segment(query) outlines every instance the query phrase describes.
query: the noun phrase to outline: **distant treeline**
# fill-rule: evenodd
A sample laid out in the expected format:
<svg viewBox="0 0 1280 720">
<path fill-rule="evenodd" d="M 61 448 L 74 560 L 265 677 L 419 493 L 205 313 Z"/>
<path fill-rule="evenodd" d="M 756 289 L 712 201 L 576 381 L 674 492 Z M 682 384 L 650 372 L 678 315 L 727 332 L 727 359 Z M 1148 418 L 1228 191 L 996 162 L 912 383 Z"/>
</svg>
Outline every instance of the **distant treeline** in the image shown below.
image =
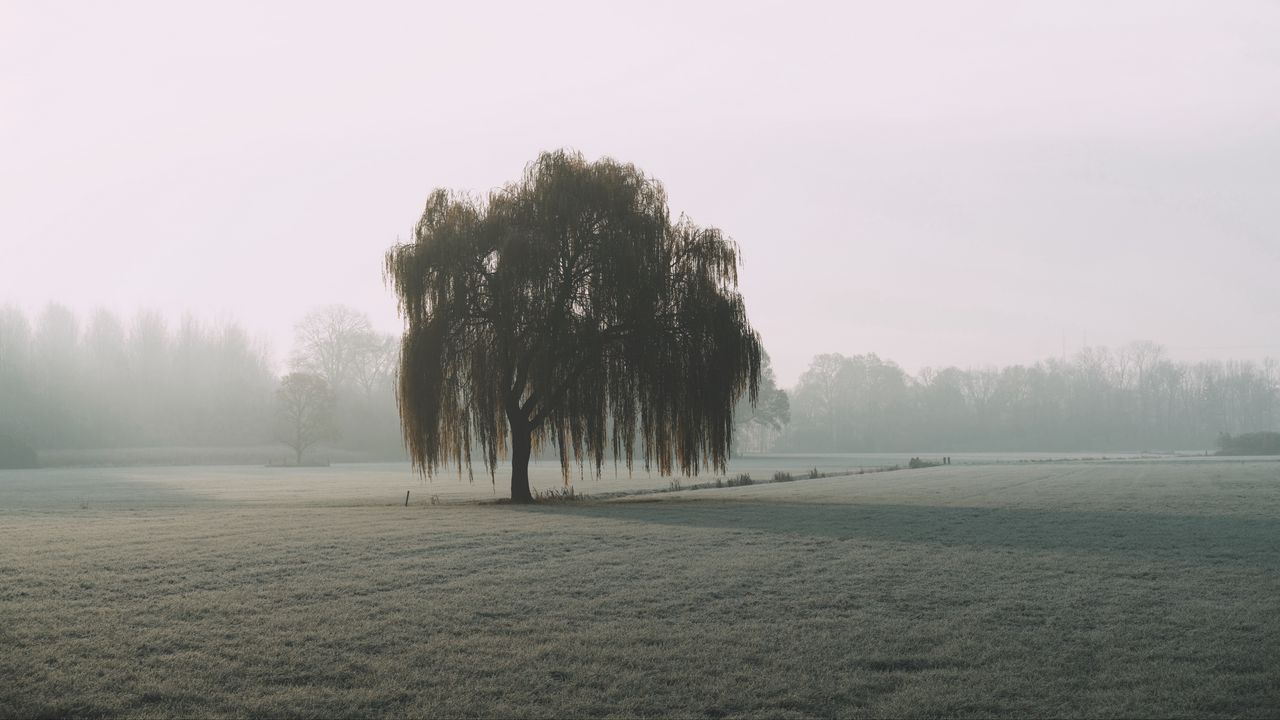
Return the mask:
<svg viewBox="0 0 1280 720">
<path fill-rule="evenodd" d="M 1019 365 L 997 369 L 959 369 L 925 370 L 913 378 L 896 365 L 873 354 L 855 356 L 817 355 L 790 394 L 791 421 L 771 444 L 776 451 L 831 452 L 1035 450 L 1039 451 L 1177 449 L 1208 449 L 1221 434 L 1276 429 L 1280 408 L 1280 366 L 1275 362 L 1176 362 L 1166 358 L 1161 346 L 1142 341 L 1118 350 L 1087 348 L 1069 360 L 1051 359 L 1028 366 Z"/>
<path fill-rule="evenodd" d="M 1143 342 L 1115 351 L 1091 347 L 1071 358 L 1003 368 L 926 370 L 914 376 L 875 355 L 819 354 L 791 391 L 777 388 L 766 356 L 759 405 L 738 404 L 738 450 L 795 452 L 1028 451 L 1206 449 L 1222 436 L 1224 452 L 1252 452 L 1268 436 L 1247 434 L 1280 429 L 1280 365 L 1274 362 L 1173 362 L 1158 345 Z M 30 320 L 18 309 L 0 306 L 0 432 L 9 456 L 18 457 L 27 447 L 42 451 L 88 448 L 245 447 L 273 444 L 279 435 L 276 391 L 280 382 L 267 349 L 234 323 L 210 324 L 188 316 L 171 328 L 159 313 L 142 312 L 127 320 L 99 310 L 84 321 L 55 303 Z M 397 344 L 393 337 L 374 333 L 362 312 L 330 305 L 310 313 L 298 323 L 288 369 L 322 377 L 333 393 L 338 439 L 325 443 L 356 457 L 402 457 L 403 448 L 393 390 Z"/>
<path fill-rule="evenodd" d="M 1225 433 L 1219 437 L 1218 442 L 1220 448 L 1219 455 L 1280 455 L 1280 432 L 1264 431 L 1237 435 L 1233 435 Z"/>
<path fill-rule="evenodd" d="M 50 304 L 31 321 L 17 308 L 0 306 L 0 436 L 35 449 L 252 446 L 274 443 L 276 374 L 266 346 L 255 341 L 236 323 L 210 324 L 188 315 L 172 328 L 159 313 L 144 311 L 125 321 L 108 311 L 96 311 L 84 322 L 62 305 Z M 289 365 L 326 376 L 337 398 L 338 447 L 387 454 L 399 453 L 400 439 L 391 381 L 393 342 L 368 330 L 368 319 L 349 311 L 355 319 L 344 335 L 318 320 L 311 323 L 311 345 L 306 345 L 305 322 L 299 324 L 299 339 Z M 332 349 L 355 340 L 360 347 L 336 353 Z M 312 315 L 332 314 L 332 307 Z"/>
</svg>

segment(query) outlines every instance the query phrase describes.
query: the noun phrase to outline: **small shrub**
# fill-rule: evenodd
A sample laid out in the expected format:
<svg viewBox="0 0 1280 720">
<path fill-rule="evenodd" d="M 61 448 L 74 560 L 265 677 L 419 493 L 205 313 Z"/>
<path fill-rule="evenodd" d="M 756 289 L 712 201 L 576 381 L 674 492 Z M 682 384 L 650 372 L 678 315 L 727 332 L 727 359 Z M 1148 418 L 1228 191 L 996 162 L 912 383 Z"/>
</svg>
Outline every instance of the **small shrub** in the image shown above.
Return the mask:
<svg viewBox="0 0 1280 720">
<path fill-rule="evenodd" d="M 811 479 L 816 479 L 820 478 L 825 477 L 825 474 L 821 472 L 815 467 L 808 471 L 808 477 Z"/>
<path fill-rule="evenodd" d="M 743 473 L 726 481 L 726 486 L 731 487 L 752 485 L 753 481 L 751 477 L 748 473 Z"/>
<path fill-rule="evenodd" d="M 680 491 L 683 487 L 682 482 L 680 478 L 672 478 L 669 482 L 669 491 L 675 492 L 676 491 Z"/>
<path fill-rule="evenodd" d="M 570 485 L 544 491 L 535 491 L 533 494 L 535 499 L 540 502 L 545 501 L 556 502 L 586 500 L 588 495 L 576 493 L 574 486 Z"/>
<path fill-rule="evenodd" d="M 773 477 L 773 482 L 790 482 L 796 479 L 794 477 L 791 473 L 783 471 L 776 471 Z"/>
</svg>

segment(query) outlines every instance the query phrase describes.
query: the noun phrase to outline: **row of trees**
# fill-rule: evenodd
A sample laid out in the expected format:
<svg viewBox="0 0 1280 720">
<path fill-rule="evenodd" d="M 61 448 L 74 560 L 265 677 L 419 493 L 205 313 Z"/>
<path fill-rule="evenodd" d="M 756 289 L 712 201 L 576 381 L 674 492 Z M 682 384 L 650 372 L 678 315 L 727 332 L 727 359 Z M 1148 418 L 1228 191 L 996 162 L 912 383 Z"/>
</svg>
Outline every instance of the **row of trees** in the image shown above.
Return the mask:
<svg viewBox="0 0 1280 720">
<path fill-rule="evenodd" d="M 15 307 L 0 308 L 0 435 L 38 449 L 257 445 L 275 439 L 292 445 L 297 433 L 287 416 L 281 383 L 265 345 L 254 341 L 237 323 L 205 323 L 188 314 L 172 328 L 159 313 L 143 311 L 127 321 L 103 309 L 83 321 L 62 305 L 50 304 L 32 320 Z M 313 310 L 298 325 L 289 370 L 312 381 L 305 386 L 322 394 L 328 415 L 318 439 L 383 456 L 402 452 L 392 383 L 397 348 L 393 337 L 375 332 L 365 315 L 340 305 Z"/>
<path fill-rule="evenodd" d="M 188 316 L 171 328 L 157 312 L 142 312 L 127 321 L 103 310 L 82 321 L 62 305 L 50 305 L 31 321 L 14 307 L 0 307 L 0 434 L 39 448 L 84 448 L 253 445 L 274 439 L 302 450 L 321 442 L 389 457 L 403 452 L 394 392 L 398 344 L 394 337 L 375 332 L 364 314 L 339 305 L 317 308 L 298 323 L 288 367 L 291 387 L 275 374 L 267 349 L 234 323 L 210 324 Z M 1218 436 L 1276 429 L 1280 416 L 1280 364 L 1273 362 L 1174 362 L 1159 345 L 1143 342 L 1117 350 L 1089 347 L 1072 358 L 996 369 L 927 369 L 914 376 L 877 355 L 818 354 L 790 393 L 777 387 L 767 353 L 762 356 L 758 403 L 753 407 L 744 396 L 735 409 L 735 451 L 876 452 L 927 450 L 1045 450 L 1194 449 L 1211 447 Z M 299 408 L 323 408 L 325 418 L 299 416 Z"/>
<path fill-rule="evenodd" d="M 236 324 L 210 325 L 188 316 L 172 329 L 158 313 L 143 311 L 127 322 L 107 311 L 97 311 L 84 323 L 63 305 L 50 304 L 31 322 L 13 306 L 0 309 L 0 432 L 18 436 L 31 445 L 44 448 L 153 446 L 183 444 L 238 444 L 258 442 L 267 431 L 274 377 L 265 349 Z"/>
<path fill-rule="evenodd" d="M 791 393 L 791 423 L 775 439 L 772 448 L 779 451 L 856 452 L 931 450 L 1035 450 L 1204 449 L 1212 447 L 1219 434 L 1275 429 L 1280 418 L 1280 365 L 1275 362 L 1174 362 L 1161 346 L 1141 341 L 1115 351 L 1088 347 L 1072 358 L 996 369 L 927 369 L 912 377 L 896 364 L 872 354 L 851 356 L 828 354 L 816 356 Z"/>
</svg>

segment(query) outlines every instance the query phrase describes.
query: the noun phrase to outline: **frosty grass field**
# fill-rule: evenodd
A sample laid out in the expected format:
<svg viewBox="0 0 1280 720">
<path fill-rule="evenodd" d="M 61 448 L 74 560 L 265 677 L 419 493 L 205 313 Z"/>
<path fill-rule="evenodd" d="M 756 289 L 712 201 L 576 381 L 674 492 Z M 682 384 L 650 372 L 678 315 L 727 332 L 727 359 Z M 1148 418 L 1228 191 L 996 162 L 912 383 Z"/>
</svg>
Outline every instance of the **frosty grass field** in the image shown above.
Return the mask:
<svg viewBox="0 0 1280 720">
<path fill-rule="evenodd" d="M 952 466 L 657 494 L 608 496 L 625 489 L 668 487 L 667 479 L 638 476 L 575 481 L 592 499 L 527 507 L 495 504 L 487 475 L 470 484 L 451 476 L 424 483 L 400 465 L 289 469 L 238 467 L 0 471 L 0 717 L 101 716 L 832 716 L 1276 717 L 1280 710 L 1280 467 L 1276 460 L 1148 459 L 1005 463 L 961 455 Z M 839 471 L 907 459 L 775 457 L 751 460 L 732 470 L 767 480 L 775 469 Z M 561 484 L 557 467 L 542 463 L 533 481 L 543 491 Z"/>
</svg>

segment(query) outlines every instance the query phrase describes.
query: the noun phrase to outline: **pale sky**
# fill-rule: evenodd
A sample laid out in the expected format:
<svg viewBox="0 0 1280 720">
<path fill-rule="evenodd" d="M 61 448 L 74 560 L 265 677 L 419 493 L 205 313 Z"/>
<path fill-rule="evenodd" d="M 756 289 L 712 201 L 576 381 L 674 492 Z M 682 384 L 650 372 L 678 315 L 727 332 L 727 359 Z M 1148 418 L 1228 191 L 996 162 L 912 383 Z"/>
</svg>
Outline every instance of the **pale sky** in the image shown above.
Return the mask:
<svg viewBox="0 0 1280 720">
<path fill-rule="evenodd" d="M 605 3 L 29 2 L 0 1 L 0 304 L 16 303 L 32 314 L 53 299 L 84 313 L 101 306 L 129 315 L 141 306 L 238 320 L 285 352 L 292 324 L 312 306 L 341 302 L 368 312 L 385 331 L 399 328 L 393 297 L 380 276 L 383 251 L 409 233 L 433 187 L 486 191 L 516 178 L 539 151 L 565 146 L 634 163 L 666 184 L 674 211 L 728 232 L 743 248 L 742 290 L 783 384 L 791 385 L 817 352 L 878 353 L 907 367 L 1023 364 L 1090 345 L 1154 339 L 1179 359 L 1280 357 L 1280 3 L 1243 0 L 1060 2 Z"/>
</svg>

